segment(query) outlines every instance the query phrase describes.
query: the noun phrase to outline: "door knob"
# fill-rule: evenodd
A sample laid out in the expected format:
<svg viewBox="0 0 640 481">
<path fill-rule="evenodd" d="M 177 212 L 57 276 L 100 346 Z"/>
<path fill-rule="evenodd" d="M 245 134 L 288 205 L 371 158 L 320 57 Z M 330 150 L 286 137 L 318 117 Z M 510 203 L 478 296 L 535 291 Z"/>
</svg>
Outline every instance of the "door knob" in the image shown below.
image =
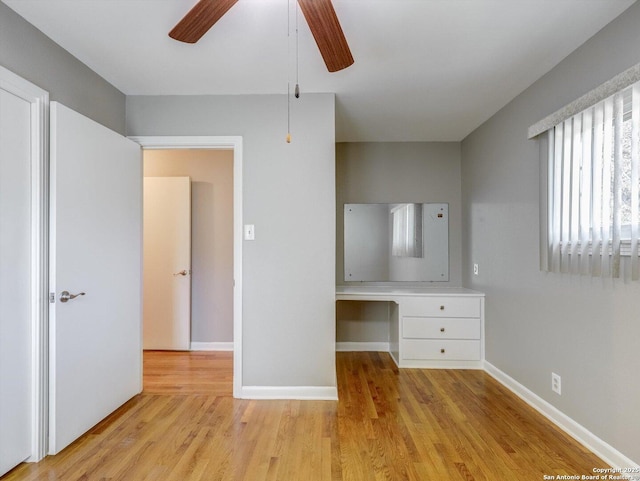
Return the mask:
<svg viewBox="0 0 640 481">
<path fill-rule="evenodd" d="M 71 294 L 67 291 L 63 291 L 60 295 L 60 302 L 66 303 L 70 300 L 74 299 L 79 296 L 83 296 L 85 295 L 84 291 L 77 294 Z"/>
<path fill-rule="evenodd" d="M 173 276 L 179 276 L 177 275 L 186 276 L 188 275 L 188 271 L 187 270 L 183 270 L 179 272 L 173 274 Z"/>
</svg>

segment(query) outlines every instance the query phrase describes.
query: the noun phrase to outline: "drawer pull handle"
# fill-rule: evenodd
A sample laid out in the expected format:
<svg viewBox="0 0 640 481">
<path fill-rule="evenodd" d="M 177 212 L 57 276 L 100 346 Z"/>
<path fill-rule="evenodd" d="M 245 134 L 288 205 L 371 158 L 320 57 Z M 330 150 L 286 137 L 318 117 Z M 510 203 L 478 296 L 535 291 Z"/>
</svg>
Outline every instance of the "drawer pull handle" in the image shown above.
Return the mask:
<svg viewBox="0 0 640 481">
<path fill-rule="evenodd" d="M 443 355 L 445 353 L 445 349 L 443 348 L 442 347 L 440 351 Z"/>
<path fill-rule="evenodd" d="M 445 308 L 444 304 L 443 306 L 442 304 L 440 307 L 440 310 L 444 310 Z"/>
<path fill-rule="evenodd" d="M 445 328 L 443 327 L 441 327 L 440 330 L 440 332 L 444 333 L 445 332 Z"/>
</svg>

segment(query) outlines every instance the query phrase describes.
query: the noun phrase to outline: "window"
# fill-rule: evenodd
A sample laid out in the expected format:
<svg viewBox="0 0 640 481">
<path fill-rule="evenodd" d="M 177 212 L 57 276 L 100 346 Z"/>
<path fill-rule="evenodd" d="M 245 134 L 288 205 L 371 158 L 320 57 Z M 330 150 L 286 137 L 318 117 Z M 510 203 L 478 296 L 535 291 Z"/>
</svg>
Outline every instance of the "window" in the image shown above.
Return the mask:
<svg viewBox="0 0 640 481">
<path fill-rule="evenodd" d="M 547 158 L 546 187 L 546 212 L 541 216 L 544 220 L 542 242 L 542 269 L 552 272 L 563 272 L 638 280 L 640 276 L 638 257 L 638 239 L 640 232 L 640 81 L 563 120 L 546 131 Z"/>
</svg>

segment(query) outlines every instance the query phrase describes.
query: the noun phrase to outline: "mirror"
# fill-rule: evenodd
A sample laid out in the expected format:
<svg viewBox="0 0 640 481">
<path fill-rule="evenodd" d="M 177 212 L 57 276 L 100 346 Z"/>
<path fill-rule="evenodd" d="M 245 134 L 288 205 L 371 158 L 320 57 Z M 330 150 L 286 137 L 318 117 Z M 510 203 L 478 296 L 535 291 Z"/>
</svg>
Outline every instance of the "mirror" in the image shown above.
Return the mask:
<svg viewBox="0 0 640 481">
<path fill-rule="evenodd" d="M 344 255 L 345 281 L 449 281 L 448 226 L 448 203 L 408 203 L 380 204 L 344 204 Z"/>
</svg>

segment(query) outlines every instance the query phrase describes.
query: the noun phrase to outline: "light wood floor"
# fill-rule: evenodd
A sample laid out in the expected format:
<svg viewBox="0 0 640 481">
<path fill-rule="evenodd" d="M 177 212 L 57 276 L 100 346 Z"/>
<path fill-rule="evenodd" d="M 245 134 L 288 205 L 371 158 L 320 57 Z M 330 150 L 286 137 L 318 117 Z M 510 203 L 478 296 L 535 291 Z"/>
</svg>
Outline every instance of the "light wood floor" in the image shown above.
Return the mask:
<svg viewBox="0 0 640 481">
<path fill-rule="evenodd" d="M 231 397 L 232 375 L 232 353 L 198 353 L 146 352 L 144 362 L 144 391 L 57 456 L 49 457 L 37 464 L 22 464 L 1 481 L 30 480 L 193 480 L 302 481 L 325 480 L 542 480 L 544 475 L 590 475 L 593 468 L 606 465 L 481 371 L 396 369 L 387 353 L 337 353 L 339 401 L 262 401 L 236 400 Z"/>
</svg>

